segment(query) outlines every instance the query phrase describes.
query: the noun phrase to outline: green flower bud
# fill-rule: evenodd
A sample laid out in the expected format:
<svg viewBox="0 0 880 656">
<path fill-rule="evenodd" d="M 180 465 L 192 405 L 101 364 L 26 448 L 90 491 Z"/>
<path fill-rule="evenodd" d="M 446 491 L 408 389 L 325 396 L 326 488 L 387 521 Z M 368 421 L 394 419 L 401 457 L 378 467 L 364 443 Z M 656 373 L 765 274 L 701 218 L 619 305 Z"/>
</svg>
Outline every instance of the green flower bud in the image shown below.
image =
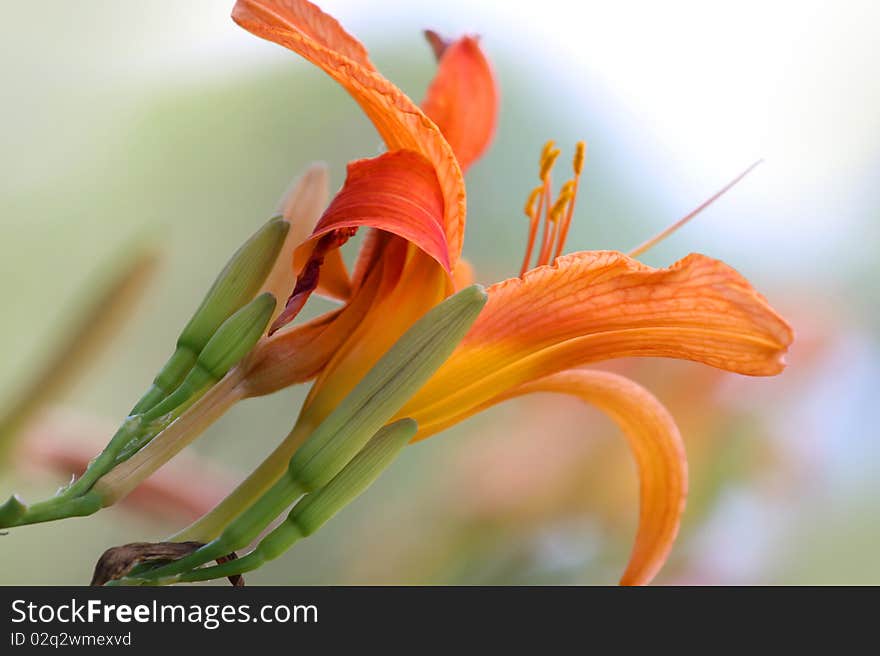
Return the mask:
<svg viewBox="0 0 880 656">
<path fill-rule="evenodd" d="M 239 248 L 220 273 L 200 305 L 177 339 L 177 349 L 155 379 L 152 386 L 131 411 L 132 415 L 147 412 L 179 386 L 195 364 L 198 356 L 221 325 L 234 313 L 258 293 L 276 262 L 290 227 L 289 223 L 280 216 L 268 221 L 244 244 Z"/>
<path fill-rule="evenodd" d="M 353 459 L 328 483 L 323 487 L 301 499 L 289 514 L 288 521 L 295 525 L 303 536 L 307 536 L 311 534 L 364 491 L 391 463 L 410 440 L 415 436 L 418 426 L 413 419 L 403 419 L 381 429 Z"/>
<path fill-rule="evenodd" d="M 322 487 L 341 470 L 366 443 L 415 393 L 446 360 L 474 323 L 487 299 L 485 291 L 477 284 L 457 293 L 431 309 L 402 336 L 312 434 L 290 461 L 289 476 L 307 492 Z"/>
<path fill-rule="evenodd" d="M 264 293 L 254 299 L 223 322 L 198 355 L 195 365 L 175 391 L 145 414 L 145 421 L 151 421 L 177 408 L 224 377 L 229 370 L 248 354 L 264 332 L 275 308 L 276 300 L 272 294 Z"/>
</svg>

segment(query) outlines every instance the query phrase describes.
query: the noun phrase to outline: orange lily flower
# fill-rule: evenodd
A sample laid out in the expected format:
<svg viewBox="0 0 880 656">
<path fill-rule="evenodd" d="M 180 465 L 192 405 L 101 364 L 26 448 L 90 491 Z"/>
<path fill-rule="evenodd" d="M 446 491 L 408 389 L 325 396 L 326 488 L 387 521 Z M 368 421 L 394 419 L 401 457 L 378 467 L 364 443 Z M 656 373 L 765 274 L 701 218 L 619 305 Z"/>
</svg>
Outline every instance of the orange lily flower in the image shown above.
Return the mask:
<svg viewBox="0 0 880 656">
<path fill-rule="evenodd" d="M 460 258 L 465 226 L 465 189 L 462 172 L 486 149 L 494 130 L 498 99 L 493 73 L 475 38 L 465 37 L 448 44 L 432 34 L 428 36 L 439 58 L 438 73 L 421 108 L 375 70 L 363 46 L 331 17 L 306 0 L 237 0 L 233 20 L 252 33 L 293 50 L 324 70 L 357 101 L 386 143 L 389 153 L 350 164 L 345 184 L 293 257 L 298 283 L 273 328 L 274 333 L 294 318 L 314 291 L 345 301 L 340 309 L 264 340 L 249 357 L 245 384 L 249 395 L 263 394 L 318 376 L 292 434 L 233 495 L 254 496 L 285 470 L 289 456 L 412 323 L 449 294 L 471 281 L 470 266 Z M 418 420 L 420 440 L 500 401 L 541 390 L 572 394 L 606 411 L 625 432 L 639 467 L 642 506 L 636 543 L 621 584 L 648 583 L 665 561 L 677 531 L 687 492 L 686 460 L 678 430 L 668 412 L 651 394 L 624 376 L 577 367 L 611 358 L 649 356 L 680 358 L 747 375 L 775 375 L 783 369 L 783 355 L 793 340 L 792 330 L 742 276 L 725 264 L 702 255 L 691 255 L 665 269 L 653 269 L 620 252 L 598 250 L 561 255 L 572 216 L 584 157 L 582 144 L 575 153 L 573 178 L 553 198 L 550 174 L 559 153 L 550 143 L 541 155 L 540 183 L 528 201 L 529 239 L 522 274 L 488 287 L 488 305 L 454 354 L 398 415 Z M 359 228 L 372 228 L 350 275 L 337 250 Z"/>
</svg>

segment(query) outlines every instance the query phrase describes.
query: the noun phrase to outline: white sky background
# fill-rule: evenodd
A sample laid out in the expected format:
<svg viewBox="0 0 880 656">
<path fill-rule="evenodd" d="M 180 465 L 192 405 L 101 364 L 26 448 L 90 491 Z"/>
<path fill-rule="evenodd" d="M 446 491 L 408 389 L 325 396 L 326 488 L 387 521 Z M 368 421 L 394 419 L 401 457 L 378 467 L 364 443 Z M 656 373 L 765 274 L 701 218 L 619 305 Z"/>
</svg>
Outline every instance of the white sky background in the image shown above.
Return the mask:
<svg viewBox="0 0 880 656">
<path fill-rule="evenodd" d="M 319 4 L 369 45 L 381 43 L 391 31 L 401 34 L 431 26 L 447 34 L 478 32 L 490 53 L 512 52 L 541 62 L 569 84 L 559 90 L 559 99 L 574 106 L 591 101 L 578 92 L 578 81 L 587 76 L 604 84 L 611 99 L 623 110 L 622 121 L 648 133 L 655 144 L 642 155 L 657 184 L 668 186 L 673 205 L 686 209 L 708 196 L 750 162 L 762 156 L 767 162 L 713 211 L 711 226 L 690 227 L 706 249 L 746 237 L 781 248 L 783 257 L 820 257 L 829 246 L 844 249 L 878 214 L 858 201 L 871 174 L 880 172 L 880 2 L 665 1 L 598 2 L 490 0 L 448 0 L 431 4 L 398 0 L 326 0 Z M 286 56 L 276 47 L 267 47 L 231 24 L 226 11 L 217 12 L 215 3 L 191 3 L 178 27 L 180 43 L 155 56 L 154 65 L 172 61 L 176 71 L 188 57 L 194 64 L 218 57 L 247 66 L 251 61 Z M 199 44 L 186 44 L 187 31 L 199 34 Z M 658 215 L 656 228 L 676 217 Z M 666 179 L 655 180 L 658 169 Z"/>
<path fill-rule="evenodd" d="M 561 1 L 450 0 L 442 3 L 441 27 L 451 33 L 472 30 L 484 35 L 489 49 L 500 41 L 525 57 L 546 57 L 546 66 L 562 68 L 572 85 L 560 90 L 560 98 L 574 105 L 592 100 L 578 95 L 577 79 L 584 75 L 601 82 L 628 115 L 625 119 L 650 132 L 660 148 L 646 154 L 652 174 L 665 169 L 666 181 L 683 210 L 695 205 L 755 159 L 763 157 L 766 163 L 717 207 L 711 222 L 691 226 L 707 249 L 750 234 L 755 243 L 792 246 L 784 254 L 792 257 L 819 256 L 830 244 L 844 249 L 866 221 L 876 221 L 879 210 L 870 211 L 852 197 L 861 193 L 858 180 L 869 165 L 880 176 L 880 2 L 669 1 Z M 422 28 L 428 14 L 416 2 L 341 0 L 338 14 L 367 34 L 381 27 L 381 7 L 397 14 L 396 22 Z M 657 217 L 658 227 L 673 217 Z"/>
<path fill-rule="evenodd" d="M 876 230 L 876 192 L 870 176 L 880 177 L 880 48 L 880 2 L 664 1 L 575 2 L 558 0 L 446 0 L 429 4 L 402 0 L 323 0 L 320 4 L 370 47 L 384 44 L 389 37 L 433 27 L 447 34 L 478 32 L 491 56 L 523 57 L 532 69 L 543 65 L 559 84 L 559 100 L 574 108 L 596 100 L 579 91 L 585 78 L 604 85 L 610 103 L 620 111 L 619 126 L 629 134 L 634 166 L 642 167 L 646 182 L 666 192 L 669 202 L 646 232 L 646 237 L 704 199 L 756 158 L 765 157 L 766 163 L 688 232 L 696 244 L 723 257 L 726 243 L 756 243 L 786 259 L 823 257 L 829 247 L 842 252 L 867 247 L 859 241 L 864 230 Z M 94 49 L 83 48 L 83 35 L 52 29 L 53 42 L 73 58 L 99 56 L 105 73 L 109 51 L 121 75 L 161 75 L 164 82 L 178 77 L 181 81 L 273 61 L 296 61 L 289 54 L 244 32 L 229 20 L 231 1 L 210 0 L 123 2 L 56 3 L 55 21 L 64 21 L 64 12 L 99 11 L 109 15 L 89 38 L 96 41 Z M 0 47 L 23 56 L 40 51 L 27 30 L 12 30 Z M 10 13 L 34 25 L 36 9 L 15 4 Z M 129 28 L 109 35 L 101 31 L 115 20 Z M 7 79 L 5 86 L 14 93 L 16 80 Z M 851 262 L 870 254 L 856 252 Z M 52 71 L 62 81 L 65 71 Z"/>
</svg>

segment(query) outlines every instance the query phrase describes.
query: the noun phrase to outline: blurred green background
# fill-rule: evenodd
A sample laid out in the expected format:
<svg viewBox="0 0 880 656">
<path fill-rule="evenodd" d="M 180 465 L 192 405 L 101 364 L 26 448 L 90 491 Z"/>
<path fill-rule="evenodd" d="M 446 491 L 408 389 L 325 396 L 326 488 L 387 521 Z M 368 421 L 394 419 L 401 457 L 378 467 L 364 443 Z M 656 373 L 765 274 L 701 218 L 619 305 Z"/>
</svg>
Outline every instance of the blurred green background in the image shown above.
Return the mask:
<svg viewBox="0 0 880 656">
<path fill-rule="evenodd" d="M 323 5 L 366 43 L 378 68 L 414 98 L 421 98 L 435 65 L 418 29 L 479 33 L 498 74 L 502 95 L 500 123 L 493 147 L 468 175 L 469 218 L 465 252 L 483 283 L 516 274 L 525 242 L 524 198 L 534 182 L 540 145 L 551 137 L 569 154 L 578 138 L 589 142 L 584 187 L 567 249 L 630 248 L 691 209 L 758 156 L 768 161 L 699 220 L 643 257 L 650 264 L 665 265 L 695 250 L 720 258 L 741 270 L 795 326 L 799 337 L 784 375 L 763 381 L 723 375 L 684 362 L 646 361 L 612 363 L 653 390 L 679 420 L 691 460 L 692 491 L 679 542 L 658 583 L 880 583 L 880 455 L 873 413 L 880 381 L 879 265 L 880 71 L 869 28 L 879 16 L 872 4 L 799 3 L 767 10 L 748 2 L 729 15 L 717 3 L 625 3 L 614 9 L 595 3 L 454 2 L 418 13 L 410 2 L 327 2 Z M 139 248 L 158 248 L 162 265 L 135 314 L 62 403 L 79 411 L 118 423 L 168 354 L 177 333 L 230 253 L 270 214 L 289 181 L 313 160 L 329 163 L 333 189 L 342 183 L 346 161 L 379 153 L 379 138 L 346 94 L 296 56 L 243 32 L 228 19 L 231 3 L 80 0 L 32 4 L 4 2 L 0 41 L 3 88 L 0 176 L 0 407 L 11 402 L 65 333 L 95 288 Z M 637 480 L 623 441 L 606 418 L 569 400 L 533 398 L 493 410 L 411 449 L 364 495 L 311 539 L 247 578 L 251 584 L 440 583 L 614 583 L 622 570 L 632 541 L 637 511 Z M 86 518 L 13 530 L 0 538 L 0 584 L 84 584 L 102 550 L 124 542 L 160 539 L 185 523 L 120 507 Z M 237 405 L 191 449 L 238 479 L 290 429 L 305 387 Z M 65 477 L 36 474 L 19 464 L 0 473 L 0 495 L 17 490 L 29 501 L 51 493 Z"/>
</svg>

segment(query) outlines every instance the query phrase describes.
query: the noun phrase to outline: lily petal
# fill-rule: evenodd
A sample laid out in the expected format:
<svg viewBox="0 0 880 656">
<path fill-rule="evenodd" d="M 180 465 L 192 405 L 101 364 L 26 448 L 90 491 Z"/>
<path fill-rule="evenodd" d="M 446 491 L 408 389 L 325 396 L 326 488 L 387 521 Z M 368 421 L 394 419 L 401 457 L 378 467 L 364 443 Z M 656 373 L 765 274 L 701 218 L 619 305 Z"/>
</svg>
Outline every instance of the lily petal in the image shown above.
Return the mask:
<svg viewBox="0 0 880 656">
<path fill-rule="evenodd" d="M 420 153 L 434 166 L 444 200 L 444 218 L 442 223 L 449 248 L 448 257 L 449 270 L 454 266 L 460 254 L 464 235 L 466 208 L 465 188 L 460 167 L 454 152 L 437 127 L 402 91 L 375 71 L 358 41 L 344 31 L 336 21 L 306 0 L 238 0 L 232 12 L 232 18 L 245 29 L 262 38 L 275 42 L 299 54 L 321 68 L 349 92 L 372 122 L 390 150 L 406 149 Z"/>
<path fill-rule="evenodd" d="M 311 238 L 315 239 L 340 228 L 372 227 L 395 234 L 416 245 L 440 263 L 447 272 L 451 272 L 447 243 L 442 223 L 444 207 L 442 192 L 432 164 L 417 152 L 404 150 L 386 153 L 375 158 L 356 161 L 349 164 L 345 184 L 321 217 Z"/>
<path fill-rule="evenodd" d="M 544 266 L 488 288 L 489 301 L 474 327 L 450 359 L 408 405 L 405 416 L 416 418 L 423 432 L 434 432 L 433 426 L 454 423 L 455 417 L 495 396 L 537 378 L 592 362 L 630 356 L 670 357 L 697 361 L 722 369 L 750 375 L 774 375 L 784 368 L 783 356 L 794 337 L 791 329 L 741 275 L 722 262 L 700 255 L 691 255 L 665 269 L 654 269 L 615 251 L 594 251 L 562 256 L 551 266 Z"/>
<path fill-rule="evenodd" d="M 253 0 L 246 2 L 238 2 L 233 11 L 233 19 L 237 21 L 239 16 L 257 20 L 267 27 L 281 27 L 294 30 L 313 42 L 355 62 L 366 70 L 375 71 L 373 64 L 369 60 L 367 50 L 357 39 L 345 31 L 336 19 L 320 10 L 317 6 L 309 2 L 302 2 L 295 0 Z"/>
<path fill-rule="evenodd" d="M 311 380 L 317 376 L 360 324 L 374 303 L 382 281 L 388 276 L 382 271 L 392 264 L 382 261 L 370 273 L 368 278 L 344 307 L 325 314 L 309 322 L 278 333 L 260 342 L 241 365 L 245 372 L 244 381 L 247 396 L 259 396 L 272 393 L 289 386 Z"/>
<path fill-rule="evenodd" d="M 321 273 L 316 291 L 316 293 L 332 300 L 345 301 L 351 297 L 352 287 L 350 276 L 346 265 L 343 259 L 341 251 L 337 248 L 326 253 L 321 269 Z M 298 270 L 295 262 L 293 270 Z"/>
<path fill-rule="evenodd" d="M 387 153 L 375 158 L 349 163 L 346 182 L 323 214 L 309 240 L 295 252 L 294 267 L 299 273 L 295 287 L 283 310 L 270 328 L 270 335 L 295 318 L 324 276 L 323 265 L 329 257 L 339 258 L 339 248 L 358 227 L 370 227 L 390 233 L 418 247 L 443 267 L 447 275 L 451 274 L 445 235 L 442 227 L 443 199 L 437 178 L 430 163 L 418 153 L 404 150 Z M 363 275 L 364 267 L 359 264 L 356 270 L 357 280 Z M 369 258 L 372 248 L 366 253 Z"/>
<path fill-rule="evenodd" d="M 438 71 L 428 90 L 422 105 L 423 110 L 437 125 L 457 156 L 461 168 L 464 172 L 487 148 L 494 134 L 497 120 L 499 100 L 496 82 L 491 66 L 481 50 L 477 38 L 466 36 L 443 47 L 438 57 Z"/>
<path fill-rule="evenodd" d="M 626 436 L 637 465 L 640 484 L 639 526 L 635 543 L 628 565 L 620 581 L 621 585 L 642 585 L 650 582 L 666 561 L 678 531 L 687 495 L 688 482 L 686 453 L 677 426 L 665 407 L 649 392 L 632 380 L 613 373 L 594 370 L 569 370 L 533 381 L 509 391 L 491 400 L 485 407 L 514 397 L 536 392 L 553 392 L 574 395 L 606 412 L 618 425 Z"/>
<path fill-rule="evenodd" d="M 295 281 L 296 275 L 304 263 L 290 265 L 296 249 L 309 238 L 328 202 L 328 174 L 326 164 L 316 163 L 309 166 L 302 176 L 294 180 L 279 202 L 277 212 L 292 224 L 275 265 L 261 291 L 268 291 L 279 299 L 290 293 Z M 351 293 L 351 282 L 345 265 L 338 250 L 328 254 L 323 265 L 316 293 L 338 300 L 347 300 Z M 273 317 L 277 316 L 284 307 L 279 302 Z"/>
<path fill-rule="evenodd" d="M 289 323 L 297 316 L 313 293 L 317 291 L 322 275 L 322 269 L 326 260 L 330 257 L 335 256 L 336 262 L 340 262 L 339 248 L 347 242 L 350 237 L 354 235 L 356 228 L 344 228 L 337 230 L 331 230 L 316 239 L 312 239 L 297 250 L 294 256 L 294 270 L 299 271 L 293 290 L 286 302 L 284 308 L 269 327 L 268 333 L 270 337 L 281 328 Z"/>
</svg>

